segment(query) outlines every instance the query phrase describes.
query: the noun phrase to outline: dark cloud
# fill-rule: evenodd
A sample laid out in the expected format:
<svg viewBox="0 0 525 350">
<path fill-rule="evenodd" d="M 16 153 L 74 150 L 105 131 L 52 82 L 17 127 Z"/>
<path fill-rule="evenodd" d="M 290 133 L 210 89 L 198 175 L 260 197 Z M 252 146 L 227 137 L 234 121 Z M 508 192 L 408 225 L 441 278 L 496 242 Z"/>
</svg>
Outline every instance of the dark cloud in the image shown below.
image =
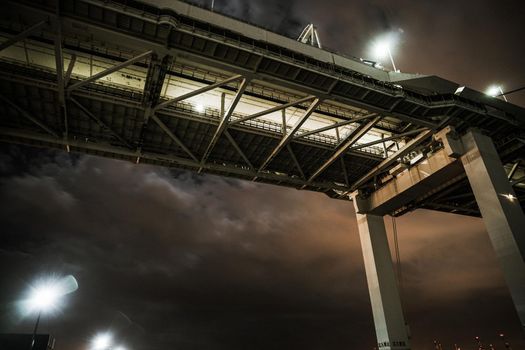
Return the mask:
<svg viewBox="0 0 525 350">
<path fill-rule="evenodd" d="M 4 234 L 0 260 L 3 270 L 1 300 L 13 301 L 33 278 L 43 273 L 73 274 L 79 279 L 80 290 L 68 298 L 69 303 L 61 315 L 44 320 L 43 329 L 56 334 L 64 349 L 80 348 L 99 329 L 112 328 L 137 349 L 161 349 L 169 346 L 183 349 L 288 348 L 318 349 L 371 348 L 374 342 L 373 326 L 352 206 L 348 203 L 327 199 L 323 195 L 206 176 L 196 176 L 192 174 L 89 157 L 74 158 L 62 153 L 47 153 L 25 164 L 25 172 L 2 177 L 0 192 L 3 210 L 0 215 Z M 416 344 L 423 350 L 435 335 L 464 342 L 478 330 L 491 335 L 502 327 L 518 335 L 518 323 L 479 220 L 447 215 L 447 228 L 440 227 L 444 214 L 417 212 L 398 221 L 405 275 L 404 281 L 408 318 L 414 320 L 413 329 Z M 11 303 L 3 304 L 3 330 L 28 330 L 32 319 L 19 318 Z M 451 322 L 469 331 L 459 333 L 448 328 Z M 471 314 L 468 325 L 454 315 Z M 10 147 L 4 158 L 20 153 L 19 149 Z M 479 300 L 487 300 L 487 305 L 471 305 Z M 490 314 L 493 319 L 478 318 L 482 314 Z"/>
</svg>

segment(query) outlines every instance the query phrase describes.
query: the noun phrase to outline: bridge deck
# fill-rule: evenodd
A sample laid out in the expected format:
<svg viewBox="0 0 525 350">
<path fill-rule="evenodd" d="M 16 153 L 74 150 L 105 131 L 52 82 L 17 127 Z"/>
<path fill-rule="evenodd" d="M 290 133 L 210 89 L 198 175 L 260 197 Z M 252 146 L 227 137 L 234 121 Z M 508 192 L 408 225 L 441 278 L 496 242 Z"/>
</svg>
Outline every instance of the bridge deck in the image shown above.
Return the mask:
<svg viewBox="0 0 525 350">
<path fill-rule="evenodd" d="M 335 198 L 347 199 L 350 191 L 380 186 L 385 173 L 401 159 L 407 163 L 440 147 L 430 136 L 445 125 L 454 125 L 460 134 L 473 126 L 493 137 L 509 173 L 514 169 L 512 180 L 521 203 L 525 205 L 524 169 L 518 162 L 525 157 L 525 110 L 467 89 L 460 93 L 440 89 L 430 90 L 417 82 L 427 78 L 382 70 L 352 59 L 305 45 L 253 26 L 173 0 L 171 9 L 161 9 L 135 1 L 74 0 L 61 2 L 59 9 L 55 0 L 7 1 L 0 16 L 0 40 L 6 48 L 0 51 L 0 141 L 63 149 L 136 162 L 185 169 L 321 192 Z M 400 209 L 397 214 L 420 207 L 469 215 L 480 215 L 465 177 L 450 180 L 441 188 Z M 24 39 L 9 45 L 9 39 L 25 32 Z"/>
</svg>

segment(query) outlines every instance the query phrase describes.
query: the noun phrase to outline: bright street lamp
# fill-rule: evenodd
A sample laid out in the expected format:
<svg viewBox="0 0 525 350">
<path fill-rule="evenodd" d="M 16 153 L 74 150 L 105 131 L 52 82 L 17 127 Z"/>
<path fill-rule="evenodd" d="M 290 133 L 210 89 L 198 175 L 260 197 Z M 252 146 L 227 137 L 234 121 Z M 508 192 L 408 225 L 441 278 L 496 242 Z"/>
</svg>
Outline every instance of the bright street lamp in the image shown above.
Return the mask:
<svg viewBox="0 0 525 350">
<path fill-rule="evenodd" d="M 108 332 L 102 332 L 104 333 L 99 333 L 95 335 L 91 342 L 91 345 L 90 350 L 127 350 L 125 346 L 114 344 L 114 338 L 112 333 Z"/>
<path fill-rule="evenodd" d="M 93 340 L 92 343 L 92 349 L 95 350 L 108 350 L 112 344 L 112 338 L 113 338 L 111 334 L 106 332 L 107 333 L 101 333 L 96 335 Z"/>
<path fill-rule="evenodd" d="M 78 288 L 78 284 L 76 280 L 73 276 L 70 275 L 62 278 L 57 278 L 39 281 L 36 285 L 32 286 L 28 297 L 25 301 L 28 311 L 33 312 L 38 312 L 38 314 L 32 336 L 30 350 L 32 350 L 34 346 L 36 336 L 42 313 L 49 313 L 58 309 L 60 298 L 67 294 L 74 292 Z"/>
<path fill-rule="evenodd" d="M 508 102 L 504 92 L 501 86 L 499 85 L 492 85 L 485 91 L 486 95 L 493 97 L 497 97 L 501 96 L 505 101 L 506 102 Z"/>
<path fill-rule="evenodd" d="M 370 52 L 374 59 L 378 60 L 389 59 L 395 72 L 399 72 L 398 71 L 393 58 L 392 51 L 397 44 L 398 40 L 399 33 L 389 33 L 382 36 L 373 41 L 371 47 L 371 52 Z"/>
</svg>

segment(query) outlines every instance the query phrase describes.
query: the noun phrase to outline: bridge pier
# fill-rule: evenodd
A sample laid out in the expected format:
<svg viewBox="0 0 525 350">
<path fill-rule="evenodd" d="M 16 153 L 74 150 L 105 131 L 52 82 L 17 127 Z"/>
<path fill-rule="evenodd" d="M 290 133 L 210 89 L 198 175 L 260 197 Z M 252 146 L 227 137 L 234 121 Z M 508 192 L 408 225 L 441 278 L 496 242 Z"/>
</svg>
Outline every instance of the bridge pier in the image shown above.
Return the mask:
<svg viewBox="0 0 525 350">
<path fill-rule="evenodd" d="M 402 307 L 387 237 L 383 216 L 364 214 L 359 214 L 358 201 L 354 196 L 354 202 L 356 210 L 357 221 L 365 268 L 378 345 L 379 350 L 410 350 L 408 331 L 403 314 Z"/>
<path fill-rule="evenodd" d="M 525 216 L 516 197 L 495 147 L 490 137 L 481 134 L 475 131 L 471 131 L 462 138 L 464 153 L 461 159 L 484 221 L 487 231 L 500 264 L 523 328 L 525 332 Z"/>
</svg>

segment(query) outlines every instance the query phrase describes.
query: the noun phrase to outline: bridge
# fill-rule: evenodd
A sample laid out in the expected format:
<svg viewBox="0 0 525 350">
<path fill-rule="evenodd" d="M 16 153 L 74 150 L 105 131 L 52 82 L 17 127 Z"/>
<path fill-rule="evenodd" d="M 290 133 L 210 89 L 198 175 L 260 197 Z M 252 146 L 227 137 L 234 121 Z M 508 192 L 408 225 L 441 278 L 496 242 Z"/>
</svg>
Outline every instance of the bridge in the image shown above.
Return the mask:
<svg viewBox="0 0 525 350">
<path fill-rule="evenodd" d="M 334 199 L 354 201 L 380 350 L 410 348 L 383 220 L 384 215 L 399 216 L 419 208 L 483 217 L 522 324 L 525 325 L 525 215 L 525 109 L 439 77 L 389 71 L 368 60 L 338 54 L 181 1 L 85 0 L 4 0 L 0 17 L 0 136 L 2 142 L 57 149 L 124 160 L 140 164 L 153 164 L 324 193 Z"/>
</svg>

